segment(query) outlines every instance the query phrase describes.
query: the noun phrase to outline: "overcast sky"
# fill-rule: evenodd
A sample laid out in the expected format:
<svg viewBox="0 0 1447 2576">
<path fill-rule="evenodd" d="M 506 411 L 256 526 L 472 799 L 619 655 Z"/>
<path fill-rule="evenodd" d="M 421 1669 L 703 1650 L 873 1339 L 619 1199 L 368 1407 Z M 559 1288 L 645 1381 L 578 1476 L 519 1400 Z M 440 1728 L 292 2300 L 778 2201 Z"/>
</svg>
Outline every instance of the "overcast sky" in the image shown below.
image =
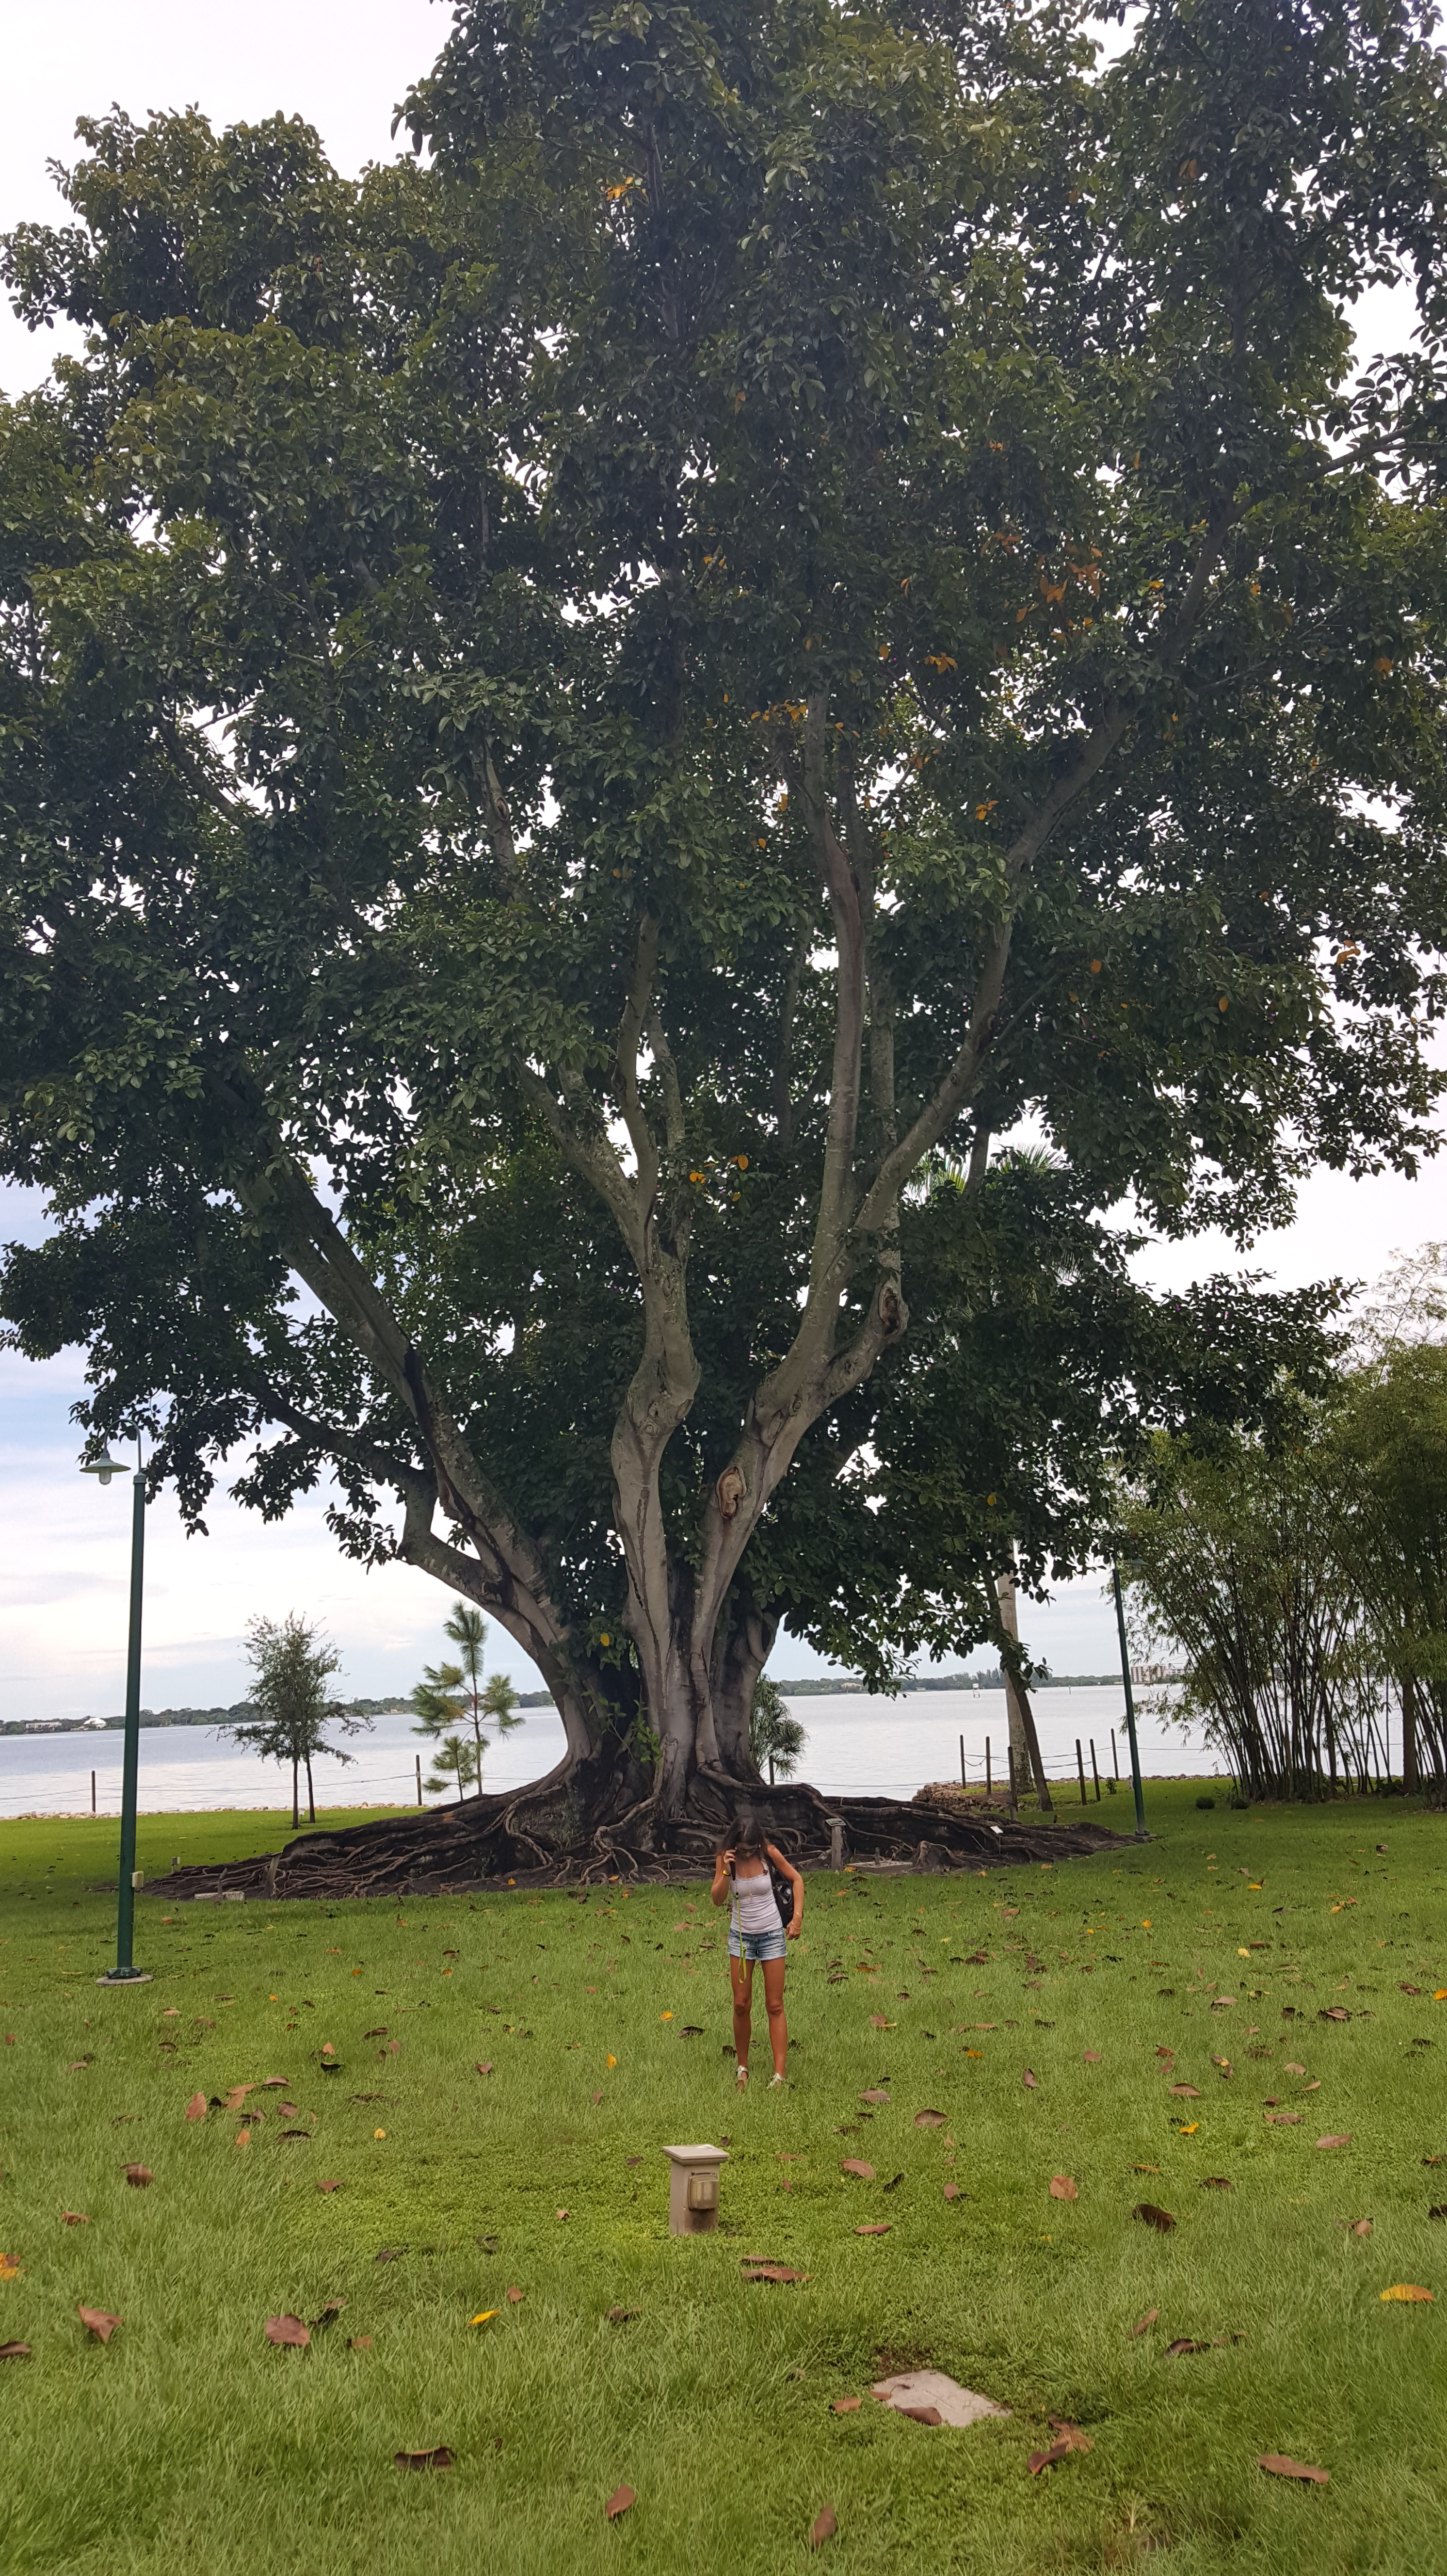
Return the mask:
<svg viewBox="0 0 1447 2576">
<path fill-rule="evenodd" d="M 74 118 L 118 102 L 134 115 L 196 103 L 218 124 L 298 111 L 316 124 L 336 165 L 348 172 L 389 153 L 393 108 L 444 41 L 449 13 L 422 0 L 264 0 L 226 11 L 173 0 L 0 0 L 0 223 L 63 218 L 45 164 L 74 157 Z M 79 1353 L 37 1369 L 0 1353 L 0 1716 L 110 1714 L 122 1705 L 130 1488 L 80 1479 L 69 1408 L 85 1382 Z M 402 1566 L 367 1575 L 337 1555 L 317 1501 L 270 1528 L 222 1499 L 210 1516 L 210 1537 L 186 1541 L 164 1496 L 149 1512 L 144 1699 L 150 1705 L 231 1703 L 245 1688 L 240 1642 L 247 1617 L 296 1607 L 325 1622 L 344 1650 L 348 1686 L 369 1697 L 408 1686 L 440 1651 L 445 1598 L 430 1580 Z M 1144 1274 L 1163 1286 L 1249 1265 L 1292 1287 L 1336 1274 L 1372 1279 L 1398 1250 L 1447 1233 L 1447 1163 L 1413 1185 L 1391 1177 L 1356 1184 L 1322 1172 L 1303 1189 L 1296 1225 L 1259 1244 L 1246 1263 L 1219 1240 L 1155 1249 L 1142 1262 Z M 1094 1580 L 1021 1620 L 1027 1643 L 1060 1670 L 1106 1671 L 1114 1658 L 1113 1618 Z M 0 385 L 12 396 L 41 379 L 55 351 L 55 337 L 28 333 L 0 314 Z M 0 1239 L 38 1234 L 42 1211 L 22 1194 L 0 1189 Z M 1367 347 L 1393 339 L 1395 315 L 1383 299 L 1361 317 Z M 819 1669 L 816 1657 L 783 1641 L 773 1663 L 782 1673 Z M 533 1668 L 494 1631 L 497 1663 L 534 1685 Z"/>
</svg>

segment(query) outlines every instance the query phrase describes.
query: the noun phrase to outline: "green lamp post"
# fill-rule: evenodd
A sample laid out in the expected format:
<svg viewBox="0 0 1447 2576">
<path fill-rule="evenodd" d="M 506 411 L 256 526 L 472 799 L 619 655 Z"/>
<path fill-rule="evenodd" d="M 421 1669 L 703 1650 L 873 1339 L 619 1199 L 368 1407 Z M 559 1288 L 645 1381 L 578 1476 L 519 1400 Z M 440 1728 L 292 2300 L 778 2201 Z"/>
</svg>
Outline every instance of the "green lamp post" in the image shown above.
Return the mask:
<svg viewBox="0 0 1447 2576">
<path fill-rule="evenodd" d="M 149 1975 L 133 1963 L 133 1934 L 137 1814 L 145 1500 L 145 1483 L 138 1435 L 136 1470 L 133 1477 L 132 1537 L 126 1703 L 123 1744 L 122 1808 L 118 1885 L 117 1957 L 115 1968 L 96 1980 L 105 1986 L 149 1982 Z M 96 1476 L 102 1487 L 126 1472 L 124 1464 L 105 1453 L 98 1459 L 85 1462 L 81 1472 Z"/>
</svg>

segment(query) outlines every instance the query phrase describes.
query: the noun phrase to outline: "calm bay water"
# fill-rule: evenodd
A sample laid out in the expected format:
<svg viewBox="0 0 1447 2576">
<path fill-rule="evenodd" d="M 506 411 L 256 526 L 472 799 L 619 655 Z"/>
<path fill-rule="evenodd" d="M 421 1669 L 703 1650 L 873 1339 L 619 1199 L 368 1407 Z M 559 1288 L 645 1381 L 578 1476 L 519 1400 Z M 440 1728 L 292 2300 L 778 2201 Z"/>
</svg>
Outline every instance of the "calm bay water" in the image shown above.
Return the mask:
<svg viewBox="0 0 1447 2576">
<path fill-rule="evenodd" d="M 790 1705 L 809 1733 L 800 1772 L 826 1794 L 878 1794 L 908 1798 L 927 1781 L 959 1778 L 961 1734 L 971 1783 L 983 1782 L 986 1735 L 991 1738 L 996 1781 L 1002 1777 L 1007 1735 L 1003 1692 L 982 1690 L 917 1694 L 894 1700 L 851 1694 L 799 1698 Z M 275 1807 L 289 1797 L 290 1775 L 243 1750 L 213 1728 L 143 1728 L 140 1741 L 140 1808 L 149 1813 Z M 121 1744 L 119 1733 L 0 1738 L 0 1815 L 89 1812 L 91 1766 L 95 1767 L 98 1812 L 119 1813 Z M 351 1739 L 352 1763 L 321 1760 L 315 1767 L 319 1807 L 410 1804 L 415 1798 L 415 1754 L 427 1755 L 405 1714 L 376 1719 L 372 1733 Z M 1103 1784 L 1111 1766 L 1111 1726 L 1129 1797 L 1122 1696 L 1117 1688 L 1043 1689 L 1034 1700 L 1046 1769 L 1053 1780 L 1075 1782 L 1075 1737 L 1083 1741 L 1088 1783 L 1092 1735 Z M 533 1710 L 486 1759 L 485 1785 L 493 1790 L 519 1786 L 548 1769 L 564 1749 L 561 1724 L 552 1710 Z M 1144 1713 L 1139 1724 L 1142 1770 L 1149 1774 L 1207 1774 L 1220 1767 L 1199 1739 Z"/>
</svg>

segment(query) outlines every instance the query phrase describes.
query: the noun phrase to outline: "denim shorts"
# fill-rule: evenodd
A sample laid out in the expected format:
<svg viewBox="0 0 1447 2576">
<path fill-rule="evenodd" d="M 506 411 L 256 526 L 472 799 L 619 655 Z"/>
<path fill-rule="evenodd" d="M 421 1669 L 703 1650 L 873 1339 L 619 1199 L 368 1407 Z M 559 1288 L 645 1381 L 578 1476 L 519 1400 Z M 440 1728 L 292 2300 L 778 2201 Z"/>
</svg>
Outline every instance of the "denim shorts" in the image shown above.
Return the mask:
<svg viewBox="0 0 1447 2576">
<path fill-rule="evenodd" d="M 731 1958 L 740 1958 L 749 1963 L 781 1960 L 786 1957 L 786 1936 L 782 1927 L 773 1928 L 760 1932 L 737 1931 L 730 1927 L 729 1948 Z"/>
</svg>

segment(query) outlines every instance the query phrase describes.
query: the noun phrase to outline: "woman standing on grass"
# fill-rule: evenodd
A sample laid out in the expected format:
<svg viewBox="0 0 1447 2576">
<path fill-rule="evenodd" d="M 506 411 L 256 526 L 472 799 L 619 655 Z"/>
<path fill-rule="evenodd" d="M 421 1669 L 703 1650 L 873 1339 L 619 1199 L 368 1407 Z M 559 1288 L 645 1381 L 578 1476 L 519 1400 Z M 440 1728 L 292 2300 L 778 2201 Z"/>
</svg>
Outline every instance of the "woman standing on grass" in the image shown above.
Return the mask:
<svg viewBox="0 0 1447 2576">
<path fill-rule="evenodd" d="M 711 1897 L 716 1906 L 731 1900 L 729 1947 L 737 2085 L 744 2088 L 748 2080 L 754 1963 L 762 1963 L 774 2071 L 770 2087 L 784 2084 L 787 2052 L 787 2028 L 784 2009 L 786 1939 L 800 1936 L 804 1905 L 804 1880 L 784 1855 L 766 1841 L 761 1826 L 752 1819 L 738 1827 L 732 1841 L 717 1851 Z M 786 1928 L 781 1916 L 770 1873 L 770 1864 L 793 1886 L 793 1911 Z"/>
</svg>

